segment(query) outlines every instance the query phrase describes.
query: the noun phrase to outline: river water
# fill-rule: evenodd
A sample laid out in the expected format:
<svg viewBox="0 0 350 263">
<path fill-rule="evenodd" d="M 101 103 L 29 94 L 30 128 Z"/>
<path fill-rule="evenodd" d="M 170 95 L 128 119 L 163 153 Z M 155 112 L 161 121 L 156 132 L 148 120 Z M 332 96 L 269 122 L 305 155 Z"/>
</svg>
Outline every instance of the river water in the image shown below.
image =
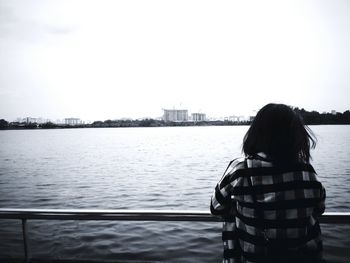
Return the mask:
<svg viewBox="0 0 350 263">
<path fill-rule="evenodd" d="M 39 130 L 16 130 L 0 131 L 0 207 L 16 208 L 89 209 L 155 209 L 208 210 L 210 196 L 216 184 L 230 160 L 241 155 L 241 143 L 248 126 L 204 127 L 120 128 Z M 161 262 L 220 262 L 222 254 L 220 223 L 161 222 L 37 221 L 29 221 L 30 244 L 32 254 L 34 258 L 107 260 Z M 318 145 L 312 153 L 313 158 L 312 163 L 327 191 L 327 211 L 350 211 L 350 126 L 311 126 L 318 139 Z M 323 225 L 325 255 L 329 262 L 348 262 L 350 245 L 349 226 L 337 226 Z M 0 259 L 5 257 L 16 258 L 23 257 L 20 222 L 13 220 L 0 220 Z"/>
</svg>

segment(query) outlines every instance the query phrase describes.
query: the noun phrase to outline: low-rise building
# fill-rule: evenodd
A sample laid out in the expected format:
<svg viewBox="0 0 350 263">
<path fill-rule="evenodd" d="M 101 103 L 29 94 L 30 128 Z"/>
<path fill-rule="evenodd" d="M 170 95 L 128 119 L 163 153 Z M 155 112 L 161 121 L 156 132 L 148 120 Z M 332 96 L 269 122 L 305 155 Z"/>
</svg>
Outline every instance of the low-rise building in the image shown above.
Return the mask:
<svg viewBox="0 0 350 263">
<path fill-rule="evenodd" d="M 33 123 L 41 124 L 46 123 L 51 121 L 49 119 L 45 119 L 41 117 L 36 118 L 34 117 L 27 117 L 22 119 L 19 118 L 18 120 L 19 122 L 23 122 L 28 124 Z"/>
<path fill-rule="evenodd" d="M 230 115 L 232 116 L 225 117 L 224 120 L 227 121 L 235 122 L 239 121 L 239 117 L 234 115 Z"/>
<path fill-rule="evenodd" d="M 65 118 L 65 124 L 68 125 L 73 125 L 71 126 L 82 124 L 82 121 L 78 118 Z"/>
</svg>

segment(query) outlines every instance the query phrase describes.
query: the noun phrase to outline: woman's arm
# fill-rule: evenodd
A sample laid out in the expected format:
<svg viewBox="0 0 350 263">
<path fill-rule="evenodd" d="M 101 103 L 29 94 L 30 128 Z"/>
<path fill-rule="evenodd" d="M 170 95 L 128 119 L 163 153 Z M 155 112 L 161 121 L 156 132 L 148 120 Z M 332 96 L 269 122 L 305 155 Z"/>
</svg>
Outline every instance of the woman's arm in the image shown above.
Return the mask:
<svg viewBox="0 0 350 263">
<path fill-rule="evenodd" d="M 231 192 L 234 187 L 240 184 L 241 180 L 240 176 L 236 179 L 235 174 L 239 169 L 243 167 L 241 162 L 238 158 L 230 163 L 224 174 L 223 178 L 219 182 L 216 186 L 213 194 L 211 198 L 210 210 L 213 215 L 217 215 L 225 217 L 226 216 L 232 215 L 232 214 L 236 208 L 235 201 L 231 197 Z"/>
<path fill-rule="evenodd" d="M 228 191 L 228 187 L 226 186 L 222 187 L 221 188 L 220 183 L 218 183 L 211 198 L 210 210 L 213 215 L 222 215 L 220 216 L 228 215 L 232 208 L 232 204 L 231 197 L 230 193 Z"/>
<path fill-rule="evenodd" d="M 325 209 L 325 205 L 326 193 L 325 189 L 322 185 L 322 188 L 320 194 L 320 201 L 316 206 L 314 209 L 314 213 L 316 216 L 320 216 L 324 213 Z"/>
</svg>

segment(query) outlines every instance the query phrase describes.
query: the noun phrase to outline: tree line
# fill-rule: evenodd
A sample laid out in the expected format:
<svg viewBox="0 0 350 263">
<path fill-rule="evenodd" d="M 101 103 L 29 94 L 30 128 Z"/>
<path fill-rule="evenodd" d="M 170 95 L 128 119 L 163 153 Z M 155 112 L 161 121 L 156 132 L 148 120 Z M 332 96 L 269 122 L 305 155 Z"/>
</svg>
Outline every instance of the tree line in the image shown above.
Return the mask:
<svg viewBox="0 0 350 263">
<path fill-rule="evenodd" d="M 325 125 L 334 124 L 350 124 L 350 111 L 348 110 L 342 113 L 338 112 L 334 113 L 320 113 L 316 111 L 307 111 L 304 109 L 294 108 L 295 111 L 299 113 L 302 117 L 304 121 L 305 124 L 310 125 L 318 125 L 327 124 Z"/>
<path fill-rule="evenodd" d="M 0 129 L 42 129 L 65 128 L 92 128 L 125 127 L 154 127 L 189 126 L 217 126 L 240 125 L 249 125 L 252 121 L 207 121 L 195 122 L 191 121 L 183 122 L 166 122 L 162 120 L 149 119 L 137 120 L 115 120 L 95 121 L 90 124 L 79 124 L 74 126 L 65 124 L 57 124 L 50 122 L 40 124 L 36 123 L 16 122 L 9 122 L 3 119 L 0 119 Z M 342 113 L 336 112 L 335 114 L 331 113 L 320 113 L 316 111 L 307 111 L 304 109 L 294 108 L 294 110 L 300 114 L 307 125 L 318 125 L 341 124 L 350 124 L 350 111 L 348 110 Z"/>
<path fill-rule="evenodd" d="M 247 125 L 251 123 L 247 121 L 236 122 L 230 121 L 207 121 L 195 122 L 191 121 L 181 122 L 166 122 L 162 120 L 149 119 L 137 120 L 115 120 L 95 121 L 90 124 L 80 124 L 74 125 L 62 124 L 58 124 L 50 122 L 40 124 L 36 123 L 14 122 L 8 122 L 2 118 L 0 121 L 0 129 L 43 129 L 66 128 L 115 128 L 138 127 L 164 127 L 187 126 L 217 126 L 240 125 Z"/>
</svg>

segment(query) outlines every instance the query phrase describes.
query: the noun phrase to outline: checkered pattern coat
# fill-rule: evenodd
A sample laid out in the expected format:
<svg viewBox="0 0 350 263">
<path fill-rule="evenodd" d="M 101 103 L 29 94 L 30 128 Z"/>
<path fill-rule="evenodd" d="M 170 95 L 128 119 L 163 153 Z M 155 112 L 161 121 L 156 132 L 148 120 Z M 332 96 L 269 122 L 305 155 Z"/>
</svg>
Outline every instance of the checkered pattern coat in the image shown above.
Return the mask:
<svg viewBox="0 0 350 263">
<path fill-rule="evenodd" d="M 274 167 L 262 152 L 254 157 L 236 159 L 231 162 L 223 177 L 217 185 L 211 200 L 211 214 L 220 216 L 224 218 L 222 237 L 224 244 L 224 262 L 271 262 L 271 254 L 281 259 L 276 262 L 287 262 L 282 259 L 286 254 L 289 260 L 291 256 L 302 255 L 310 256 L 307 261 L 319 259 L 321 257 L 322 247 L 321 233 L 317 217 L 323 213 L 325 208 L 325 191 L 321 183 L 317 180 L 315 171 L 310 164 L 300 163 L 291 167 Z M 251 185 L 247 182 L 249 177 Z M 255 195 L 256 202 L 252 196 Z"/>
</svg>

